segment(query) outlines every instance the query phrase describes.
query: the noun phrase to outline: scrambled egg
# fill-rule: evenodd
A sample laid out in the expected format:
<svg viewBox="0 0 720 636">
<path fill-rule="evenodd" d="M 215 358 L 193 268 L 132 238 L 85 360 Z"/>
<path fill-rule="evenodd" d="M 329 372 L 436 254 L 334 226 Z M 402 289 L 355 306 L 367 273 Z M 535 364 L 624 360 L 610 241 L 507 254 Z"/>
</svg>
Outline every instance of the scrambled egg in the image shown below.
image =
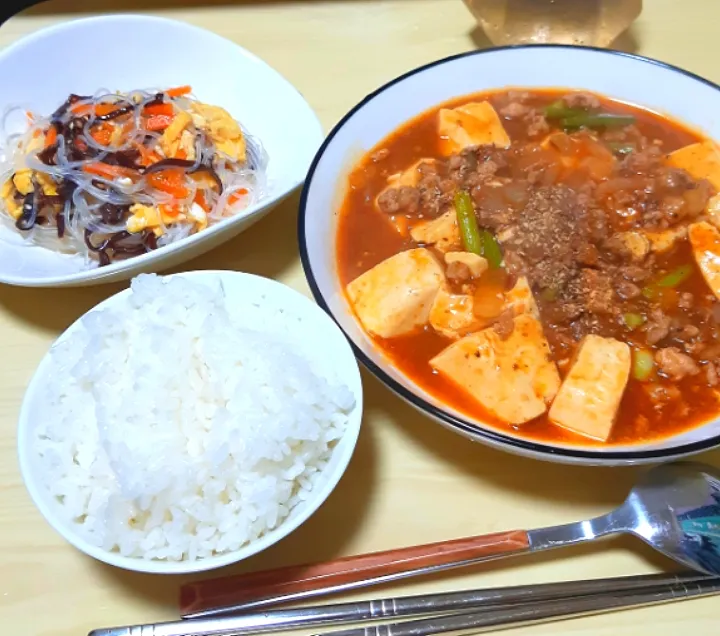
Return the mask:
<svg viewBox="0 0 720 636">
<path fill-rule="evenodd" d="M 12 181 L 19 192 L 24 196 L 34 191 L 32 180 L 34 176 L 37 181 L 40 185 L 45 195 L 50 196 L 55 196 L 58 194 L 57 185 L 49 175 L 41 172 L 35 172 L 26 168 L 17 171 L 13 177 Z"/>
<path fill-rule="evenodd" d="M 134 234 L 150 228 L 156 236 L 163 236 L 165 226 L 189 220 L 195 223 L 197 232 L 204 229 L 208 226 L 207 213 L 198 205 L 194 203 L 186 213 L 170 214 L 158 207 L 139 204 L 134 204 L 129 209 L 131 216 L 127 219 L 126 226 L 127 231 Z"/>
<path fill-rule="evenodd" d="M 208 218 L 206 213 L 197 203 L 193 203 L 188 211 L 187 215 L 191 220 L 195 222 L 197 231 L 200 231 L 204 229 L 208 226 Z"/>
<path fill-rule="evenodd" d="M 8 212 L 12 218 L 16 220 L 21 216 L 22 210 L 22 204 L 14 198 L 14 193 L 15 187 L 12 179 L 7 179 L 0 190 L 0 196 L 4 200 Z"/>
<path fill-rule="evenodd" d="M 197 127 L 206 130 L 219 151 L 234 161 L 244 162 L 246 158 L 246 141 L 239 125 L 226 110 L 220 107 L 199 103 L 192 103 L 191 108 L 193 113 L 192 120 Z"/>
<path fill-rule="evenodd" d="M 163 214 L 156 206 L 148 206 L 140 204 L 133 204 L 129 210 L 131 214 L 126 223 L 126 228 L 129 233 L 138 233 L 146 229 L 152 229 L 156 236 L 161 236 L 164 232 L 163 226 L 184 219 L 184 216 L 179 214 L 174 216 Z"/>
<path fill-rule="evenodd" d="M 193 121 L 191 116 L 186 111 L 181 111 L 175 117 L 168 127 L 165 130 L 159 142 L 160 147 L 164 152 L 166 157 L 174 157 L 181 145 L 181 139 L 184 131 Z"/>
<path fill-rule="evenodd" d="M 18 191 L 24 196 L 30 194 L 34 189 L 32 182 L 32 170 L 28 169 L 21 169 L 16 172 L 12 179 L 13 182 Z"/>
</svg>

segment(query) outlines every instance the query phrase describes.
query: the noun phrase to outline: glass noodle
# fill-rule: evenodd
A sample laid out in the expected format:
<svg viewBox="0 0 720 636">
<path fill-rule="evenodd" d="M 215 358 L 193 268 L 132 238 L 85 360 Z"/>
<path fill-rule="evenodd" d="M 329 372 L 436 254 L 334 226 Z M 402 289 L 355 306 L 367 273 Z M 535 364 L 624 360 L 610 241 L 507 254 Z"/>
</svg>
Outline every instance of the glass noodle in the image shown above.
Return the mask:
<svg viewBox="0 0 720 636">
<path fill-rule="evenodd" d="M 1 122 L 0 180 L 4 184 L 20 171 L 31 169 L 34 189 L 30 196 L 15 189 L 15 202 L 25 204 L 20 220 L 8 212 L 8 200 L 2 199 L 1 220 L 32 244 L 63 253 L 83 255 L 88 267 L 139 254 L 177 241 L 203 229 L 193 219 L 193 212 L 203 207 L 208 227 L 247 208 L 263 196 L 266 185 L 267 155 L 261 144 L 240 125 L 246 146 L 246 160 L 237 160 L 220 152 L 214 139 L 216 133 L 194 107 L 203 105 L 187 92 L 169 96 L 171 91 L 136 90 L 126 94 L 101 91 L 92 96 L 73 96 L 52 115 L 45 117 L 15 107 L 6 112 Z M 182 112 L 193 118 L 183 129 L 192 136 L 194 156 L 183 159 L 166 156 L 161 148 L 164 129 L 150 129 L 148 114 L 153 108 L 165 111 L 169 122 Z M 127 222 L 132 213 L 130 207 L 137 204 L 163 210 L 173 210 L 174 218 L 169 221 L 164 213 L 156 215 L 157 224 L 140 232 L 129 232 Z M 181 197 L 156 186 L 153 174 L 162 176 L 164 170 L 182 179 Z M 10 133 L 10 121 L 19 114 L 28 120 L 24 133 Z M 57 196 L 47 194 L 38 182 L 50 178 L 57 189 Z M 97 170 L 98 166 L 109 166 L 107 174 Z M 99 138 L 98 130 L 103 131 L 109 139 Z"/>
</svg>

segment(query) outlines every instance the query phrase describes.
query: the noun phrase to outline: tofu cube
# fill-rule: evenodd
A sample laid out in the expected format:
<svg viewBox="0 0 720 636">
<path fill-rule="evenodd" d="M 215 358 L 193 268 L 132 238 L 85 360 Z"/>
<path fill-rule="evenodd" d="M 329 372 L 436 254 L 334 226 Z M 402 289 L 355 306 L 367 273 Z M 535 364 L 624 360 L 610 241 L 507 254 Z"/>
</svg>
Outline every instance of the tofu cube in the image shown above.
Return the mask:
<svg viewBox="0 0 720 636">
<path fill-rule="evenodd" d="M 438 130 L 440 137 L 440 150 L 442 154 L 447 155 L 459 152 L 467 147 L 481 145 L 494 145 L 505 149 L 511 145 L 511 141 L 505 130 L 497 113 L 488 101 L 470 103 L 451 109 L 443 109 L 439 110 Z"/>
<path fill-rule="evenodd" d="M 444 259 L 447 266 L 447 274 L 448 278 L 454 278 L 460 280 L 475 279 L 480 278 L 483 273 L 488 269 L 489 265 L 486 259 L 474 253 L 462 251 L 456 252 L 448 252 L 444 254 Z"/>
<path fill-rule="evenodd" d="M 706 179 L 711 182 L 716 190 L 720 190 L 720 148 L 712 140 L 709 140 L 688 145 L 669 154 L 667 158 L 667 164 L 684 170 L 697 179 Z"/>
<path fill-rule="evenodd" d="M 365 329 L 372 334 L 384 338 L 394 337 L 410 333 L 419 327 L 427 324 L 432 304 L 445 279 L 441 265 L 430 251 L 424 248 L 416 248 L 399 253 L 383 261 L 358 277 L 347 286 L 347 293 L 355 312 Z"/>
<path fill-rule="evenodd" d="M 387 178 L 388 186 L 379 193 L 375 200 L 375 205 L 379 210 L 378 200 L 386 191 L 392 188 L 409 187 L 413 187 L 418 184 L 422 175 L 420 166 L 424 164 L 432 166 L 437 163 L 435 159 L 424 158 L 419 160 L 403 172 L 397 173 L 390 176 Z"/>
<path fill-rule="evenodd" d="M 618 234 L 617 236 L 629 254 L 632 260 L 636 262 L 640 262 L 644 260 L 648 254 L 651 248 L 651 241 L 649 237 L 639 232 L 633 231 L 627 231 Z M 662 237 L 658 237 L 655 242 L 662 241 Z M 661 235 L 663 233 L 648 233 L 651 234 Z M 673 239 L 670 240 L 674 243 Z"/>
<path fill-rule="evenodd" d="M 672 249 L 677 241 L 685 238 L 687 234 L 687 230 L 684 226 L 675 228 L 653 232 L 649 231 L 644 232 L 642 236 L 649 241 L 649 246 L 651 251 L 657 253 L 665 253 Z"/>
<path fill-rule="evenodd" d="M 629 377 L 631 362 L 631 351 L 627 344 L 611 338 L 606 338 L 594 335 L 588 335 L 582 341 L 574 362 L 550 408 L 549 418 L 552 423 L 586 437 L 605 442 L 611 435 L 617 412 Z"/>
<path fill-rule="evenodd" d="M 720 300 L 720 232 L 712 224 L 703 221 L 690 225 L 688 230 L 690 242 L 695 260 L 705 280 L 715 296 Z"/>
<path fill-rule="evenodd" d="M 457 294 L 451 293 L 447 286 L 443 285 L 434 300 L 429 317 L 430 325 L 439 333 L 451 339 L 457 339 L 463 336 L 486 327 L 490 321 L 474 316 L 474 297 L 469 294 Z"/>
<path fill-rule="evenodd" d="M 430 361 L 431 366 L 440 374 L 464 390 L 493 416 L 509 424 L 518 425 L 529 421 L 543 414 L 559 389 L 560 379 L 557 368 L 551 357 L 550 350 L 539 321 L 531 315 L 525 314 L 514 318 L 514 331 L 504 341 L 492 327 L 465 337 L 450 345 Z"/>
<path fill-rule="evenodd" d="M 445 284 L 437 294 L 430 312 L 430 325 L 439 333 L 451 339 L 457 339 L 471 333 L 485 328 L 493 322 L 492 318 L 477 316 L 475 312 L 475 297 L 471 294 L 453 294 Z M 529 314 L 539 320 L 539 311 L 526 277 L 520 277 L 513 288 L 504 294 L 504 307 L 513 311 L 514 316 Z"/>
<path fill-rule="evenodd" d="M 715 227 L 720 228 L 720 193 L 711 198 L 708 202 L 706 209 L 706 213 L 708 221 L 714 225 Z"/>
<path fill-rule="evenodd" d="M 449 210 L 437 218 L 430 221 L 425 221 L 417 224 L 411 229 L 410 233 L 411 237 L 415 242 L 434 246 L 440 251 L 444 253 L 458 249 L 462 243 L 460 232 L 457 223 L 457 217 L 454 210 Z"/>
<path fill-rule="evenodd" d="M 528 281 L 526 277 L 522 276 L 518 278 L 514 287 L 505 294 L 505 301 L 508 308 L 511 308 L 516 316 L 523 314 L 529 314 L 539 319 L 539 311 Z"/>
</svg>

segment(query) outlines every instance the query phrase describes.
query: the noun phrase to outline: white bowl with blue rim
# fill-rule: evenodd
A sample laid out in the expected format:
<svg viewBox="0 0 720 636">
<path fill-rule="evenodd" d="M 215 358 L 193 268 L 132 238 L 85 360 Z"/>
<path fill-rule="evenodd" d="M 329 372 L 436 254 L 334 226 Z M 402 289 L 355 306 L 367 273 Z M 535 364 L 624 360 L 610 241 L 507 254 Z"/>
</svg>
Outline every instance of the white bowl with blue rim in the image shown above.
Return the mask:
<svg viewBox="0 0 720 636">
<path fill-rule="evenodd" d="M 564 444 L 523 438 L 509 429 L 501 430 L 447 406 L 394 367 L 363 331 L 346 300 L 338 278 L 336 258 L 336 223 L 348 173 L 359 156 L 358 150 L 369 150 L 412 118 L 451 99 L 487 90 L 517 87 L 528 87 L 590 90 L 667 115 L 713 138 L 720 139 L 720 86 L 677 67 L 643 57 L 605 49 L 559 45 L 530 45 L 487 49 L 446 58 L 408 72 L 386 84 L 362 100 L 331 131 L 314 160 L 304 186 L 299 217 L 299 239 L 303 266 L 316 301 L 330 313 L 351 341 L 358 357 L 377 378 L 412 406 L 439 424 L 476 442 L 537 459 L 573 464 L 606 465 L 644 464 L 676 459 L 720 446 L 720 417 L 673 436 L 630 445 Z"/>
</svg>

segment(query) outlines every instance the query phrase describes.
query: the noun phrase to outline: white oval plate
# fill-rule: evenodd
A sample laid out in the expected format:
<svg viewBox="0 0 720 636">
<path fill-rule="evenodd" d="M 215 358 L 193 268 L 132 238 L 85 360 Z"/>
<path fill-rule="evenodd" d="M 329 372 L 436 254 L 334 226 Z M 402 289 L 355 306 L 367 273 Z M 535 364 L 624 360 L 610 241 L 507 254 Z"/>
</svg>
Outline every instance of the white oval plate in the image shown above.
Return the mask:
<svg viewBox="0 0 720 636">
<path fill-rule="evenodd" d="M 243 560 L 278 542 L 302 524 L 322 505 L 342 477 L 353 454 L 361 426 L 363 407 L 363 393 L 359 367 L 348 341 L 332 319 L 308 298 L 291 288 L 273 280 L 246 273 L 208 270 L 174 274 L 165 278 L 183 277 L 195 282 L 211 284 L 220 282 L 225 292 L 230 314 L 248 313 L 258 304 L 283 316 L 287 326 L 284 336 L 291 338 L 301 352 L 305 352 L 322 365 L 323 373 L 332 374 L 351 390 L 355 398 L 355 409 L 349 414 L 346 431 L 335 447 L 329 462 L 311 497 L 295 508 L 279 526 L 236 551 L 194 561 L 170 562 L 127 557 L 103 549 L 87 541 L 64 516 L 57 503 L 37 477 L 38 456 L 33 452 L 34 447 L 32 438 L 35 424 L 42 415 L 37 398 L 46 385 L 46 375 L 50 367 L 50 351 L 42 360 L 28 386 L 21 406 L 18 429 L 18 449 L 20 469 L 26 487 L 35 505 L 51 526 L 71 544 L 81 551 L 103 562 L 129 570 L 167 574 L 187 573 L 213 569 Z M 131 290 L 125 289 L 102 302 L 89 311 L 112 310 L 128 300 Z M 70 326 L 54 343 L 53 348 L 80 328 L 84 315 Z M 316 360 L 318 351 L 322 352 L 321 358 Z"/>
<path fill-rule="evenodd" d="M 149 253 L 100 268 L 87 269 L 82 257 L 71 257 L 26 244 L 20 234 L 0 225 L 0 283 L 36 287 L 89 285 L 127 279 L 139 273 L 161 271 L 206 252 L 246 229 L 302 184 L 308 168 L 324 136 L 320 121 L 299 92 L 275 70 L 241 47 L 213 33 L 182 22 L 146 16 L 114 15 L 72 21 L 38 31 L 0 52 L 0 77 L 5 88 L 0 97 L 0 113 L 17 104 L 45 115 L 53 112 L 71 93 L 92 94 L 101 89 L 124 91 L 147 88 L 163 88 L 190 84 L 199 100 L 224 107 L 265 147 L 269 157 L 267 191 L 263 199 L 241 213 L 184 240 Z M 9 127 L 20 124 L 14 117 L 8 121 Z"/>
</svg>

